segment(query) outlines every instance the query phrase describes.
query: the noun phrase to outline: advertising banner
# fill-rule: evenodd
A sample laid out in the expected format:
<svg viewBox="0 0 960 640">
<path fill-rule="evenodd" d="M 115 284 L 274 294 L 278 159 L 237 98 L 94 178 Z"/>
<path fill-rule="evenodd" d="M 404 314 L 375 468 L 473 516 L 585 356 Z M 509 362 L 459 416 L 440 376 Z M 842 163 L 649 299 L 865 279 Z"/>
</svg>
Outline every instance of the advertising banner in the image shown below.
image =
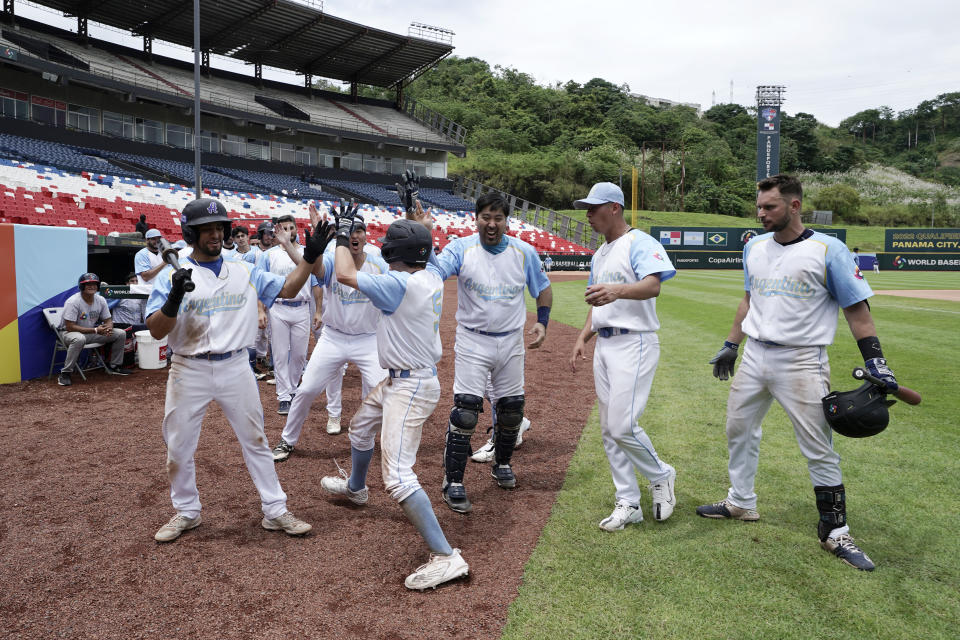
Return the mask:
<svg viewBox="0 0 960 640">
<path fill-rule="evenodd" d="M 589 271 L 592 258 L 592 255 L 547 254 L 540 254 L 540 259 L 544 264 L 544 268 L 548 271 L 568 271 L 572 270 L 585 271 Z M 550 261 L 545 260 L 549 257 Z"/>
<path fill-rule="evenodd" d="M 917 252 L 960 253 L 960 229 L 952 228 L 939 228 L 911 229 L 887 228 L 885 232 L 885 251 L 893 253 L 898 252 Z"/>
<path fill-rule="evenodd" d="M 744 245 L 752 238 L 766 232 L 761 228 L 721 227 L 679 227 L 651 226 L 650 235 L 657 240 L 668 250 L 713 251 L 742 251 Z M 815 229 L 819 232 L 836 237 L 846 243 L 846 229 L 832 229 Z"/>
<path fill-rule="evenodd" d="M 960 254 L 946 254 L 916 253 L 911 254 L 901 253 L 885 253 L 877 255 L 881 270 L 906 271 L 960 271 Z"/>
<path fill-rule="evenodd" d="M 742 252 L 738 251 L 666 251 L 676 270 L 689 269 L 742 269 Z"/>
<path fill-rule="evenodd" d="M 764 106 L 759 109 L 758 116 L 757 157 L 756 177 L 757 181 L 779 173 L 780 121 L 780 108 L 776 106 Z"/>
</svg>

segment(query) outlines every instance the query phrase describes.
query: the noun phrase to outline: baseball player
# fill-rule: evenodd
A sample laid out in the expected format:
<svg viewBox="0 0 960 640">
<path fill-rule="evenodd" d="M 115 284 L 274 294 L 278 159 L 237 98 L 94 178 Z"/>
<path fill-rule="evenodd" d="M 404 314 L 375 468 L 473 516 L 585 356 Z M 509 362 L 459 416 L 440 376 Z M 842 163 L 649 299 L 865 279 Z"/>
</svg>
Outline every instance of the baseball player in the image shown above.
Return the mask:
<svg viewBox="0 0 960 640">
<path fill-rule="evenodd" d="M 552 290 L 534 247 L 506 234 L 508 205 L 500 194 L 491 193 L 480 197 L 476 204 L 477 234 L 451 241 L 435 262 L 442 279 L 458 275 L 458 302 L 455 353 L 454 407 L 451 412 L 444 455 L 443 499 L 452 510 L 464 514 L 473 510 L 463 483 L 466 462 L 471 453 L 470 440 L 478 422 L 489 376 L 492 396 L 497 398 L 496 411 L 499 430 L 494 447 L 494 461 L 491 474 L 501 488 L 515 488 L 516 478 L 510 463 L 524 415 L 524 357 L 523 329 L 526 313 L 523 293 L 525 286 L 537 304 L 537 321 L 528 333 L 534 337 L 528 348 L 536 349 L 544 342 L 552 300 Z"/>
<path fill-rule="evenodd" d="M 162 236 L 160 231 L 156 229 L 149 229 L 145 234 L 146 246 L 135 254 L 134 263 L 134 270 L 137 275 L 139 284 L 150 284 L 156 276 L 166 265 L 159 250 L 159 241 Z"/>
<path fill-rule="evenodd" d="M 759 519 L 754 482 L 756 476 L 763 418 L 775 398 L 792 422 L 801 453 L 805 456 L 819 514 L 817 531 L 821 546 L 852 566 L 869 572 L 875 565 L 850 537 L 846 517 L 845 491 L 837 453 L 833 450 L 831 430 L 822 411 L 821 398 L 828 394 L 830 378 L 826 347 L 833 342 L 840 307 L 864 357 L 866 370 L 896 392 L 898 385 L 883 356 L 867 301 L 872 293 L 844 244 L 837 239 L 805 228 L 801 221 L 802 187 L 796 177 L 777 175 L 758 182 L 757 213 L 767 233 L 753 238 L 743 249 L 745 293 L 724 346 L 711 361 L 715 376 L 724 381 L 732 374 L 740 343 L 747 337 L 742 364 L 733 379 L 728 399 L 726 427 L 729 456 L 728 471 L 731 485 L 725 500 L 696 508 L 703 517 L 754 521 Z"/>
<path fill-rule="evenodd" d="M 276 462 L 284 461 L 289 457 L 299 439 L 303 425 L 315 397 L 332 383 L 343 378 L 343 366 L 352 361 L 359 369 L 362 377 L 362 392 L 364 397 L 388 376 L 386 370 L 379 365 L 376 330 L 381 313 L 372 303 L 368 296 L 355 288 L 340 283 L 336 276 L 334 251 L 324 252 L 318 279 L 324 287 L 324 302 L 322 306 L 323 329 L 296 392 L 280 441 L 273 450 L 273 457 Z M 362 218 L 353 216 L 354 224 L 346 246 L 351 256 L 356 271 L 376 275 L 385 273 L 390 269 L 382 257 L 364 250 L 366 243 L 366 229 Z M 341 212 L 349 215 L 345 205 Z M 339 432 L 339 412 L 336 427 Z"/>
<path fill-rule="evenodd" d="M 237 247 L 234 242 L 234 237 L 232 232 L 224 237 L 221 254 L 223 258 L 228 259 L 234 258 L 237 254 Z"/>
<path fill-rule="evenodd" d="M 289 299 L 279 300 L 269 309 L 270 343 L 276 382 L 276 390 L 278 401 L 277 414 L 284 415 L 289 414 L 290 404 L 307 361 L 307 348 L 309 340 L 311 319 L 309 305 L 311 295 L 309 282 L 305 282 L 299 294 Z M 257 266 L 271 273 L 284 276 L 292 272 L 296 267 L 286 248 L 277 244 L 264 252 L 257 260 Z M 295 240 L 297 231 L 296 223 L 292 214 L 278 218 L 277 226 Z"/>
<path fill-rule="evenodd" d="M 435 270 L 425 268 L 431 249 L 431 236 L 422 223 L 406 219 L 396 221 L 389 227 L 383 243 L 382 254 L 390 269 L 386 274 L 357 271 L 355 256 L 350 249 L 351 223 L 349 215 L 338 219 L 336 259 L 336 278 L 339 283 L 363 293 L 381 313 L 376 336 L 380 365 L 389 371 L 389 377 L 380 382 L 366 397 L 350 424 L 352 472 L 323 478 L 320 484 L 326 491 L 343 496 L 359 506 L 367 502 L 366 474 L 372 457 L 376 431 L 381 430 L 381 468 L 385 486 L 425 541 L 431 553 L 429 560 L 406 578 L 405 585 L 408 589 L 423 590 L 467 574 L 469 569 L 459 550 L 451 547 L 441 529 L 428 496 L 421 487 L 413 470 L 424 423 L 434 411 L 441 394 L 435 366 L 441 356 L 439 322 L 442 309 L 443 285 Z"/>
<path fill-rule="evenodd" d="M 272 373 L 272 367 L 269 362 L 270 338 L 269 316 L 266 308 L 261 303 L 258 307 L 258 328 L 255 343 L 256 358 L 261 364 L 261 369 L 257 376 L 257 380 L 262 380 Z M 267 220 L 260 223 L 257 229 L 258 245 L 250 246 L 250 250 L 244 253 L 242 259 L 252 264 L 257 264 L 259 257 L 275 244 L 275 227 L 272 221 Z"/>
<path fill-rule="evenodd" d="M 111 344 L 111 363 L 105 366 L 108 374 L 129 375 L 131 371 L 122 367 L 126 332 L 113 326 L 113 322 L 106 299 L 99 295 L 100 278 L 94 273 L 83 273 L 78 280 L 79 291 L 65 300 L 62 316 L 63 341 L 67 348 L 65 360 L 57 381 L 60 386 L 72 386 L 71 374 L 84 347 L 88 344 Z"/>
<path fill-rule="evenodd" d="M 179 270 L 168 269 L 159 275 L 147 305 L 149 331 L 156 339 L 167 337 L 174 352 L 168 377 L 163 432 L 167 450 L 167 472 L 171 486 L 170 495 L 177 514 L 154 535 L 157 542 L 169 542 L 199 525 L 201 508 L 195 477 L 194 455 L 207 406 L 214 399 L 220 406 L 240 442 L 246 466 L 259 493 L 264 517 L 260 524 L 267 530 L 282 530 L 293 536 L 310 532 L 311 526 L 295 517 L 286 507 L 286 496 L 279 483 L 264 430 L 263 415 L 257 385 L 246 357 L 247 346 L 253 343 L 257 324 L 257 301 L 269 307 L 278 299 L 298 296 L 324 246 L 319 240 L 307 243 L 302 256 L 283 228 L 277 232 L 278 241 L 299 264 L 284 278 L 244 262 L 220 257 L 222 237 L 230 231 L 230 221 L 222 203 L 205 197 L 188 203 L 180 216 L 184 232 L 194 251 Z M 196 286 L 191 292 L 186 291 L 188 279 Z M 317 229 L 317 234 L 326 235 L 327 228 Z"/>
<path fill-rule="evenodd" d="M 676 272 L 662 246 L 646 233 L 630 227 L 623 217 L 624 195 L 617 185 L 606 182 L 594 184 L 586 198 L 574 202 L 575 208 L 586 209 L 591 228 L 605 236 L 605 242 L 593 255 L 585 300 L 590 307 L 585 324 L 576 341 L 570 365 L 575 372 L 577 361 L 584 359 L 585 345 L 595 334 L 599 336 L 594 353 L 593 366 L 603 444 L 610 466 L 616 501 L 614 511 L 598 525 L 606 531 L 621 531 L 626 524 L 642 522 L 641 495 L 635 472 L 639 471 L 649 482 L 654 520 L 663 521 L 670 517 L 676 504 L 674 488 L 676 473 L 674 468 L 660 459 L 648 435 L 638 422 L 646 406 L 660 354 L 656 300 L 663 282 L 673 277 Z"/>
</svg>

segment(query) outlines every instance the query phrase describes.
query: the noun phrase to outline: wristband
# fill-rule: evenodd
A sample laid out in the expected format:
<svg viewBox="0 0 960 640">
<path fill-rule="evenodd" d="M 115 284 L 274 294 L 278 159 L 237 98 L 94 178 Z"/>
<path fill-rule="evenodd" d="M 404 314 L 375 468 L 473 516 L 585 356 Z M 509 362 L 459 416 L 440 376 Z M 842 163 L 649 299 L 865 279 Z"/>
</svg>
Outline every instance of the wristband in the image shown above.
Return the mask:
<svg viewBox="0 0 960 640">
<path fill-rule="evenodd" d="M 875 358 L 884 358 L 878 338 L 875 336 L 868 336 L 857 341 L 857 345 L 864 360 L 869 360 Z"/>
<path fill-rule="evenodd" d="M 163 305 L 160 310 L 164 315 L 170 318 L 176 318 L 178 314 L 179 308 L 183 300 L 184 292 L 180 291 L 178 295 L 172 291 Z"/>
<path fill-rule="evenodd" d="M 735 351 L 738 350 L 739 344 L 730 342 L 729 341 L 725 341 L 724 343 L 724 347 L 727 348 L 731 349 Z"/>
<path fill-rule="evenodd" d="M 547 306 L 537 306 L 537 322 L 541 324 L 546 328 L 548 323 L 551 309 L 551 307 Z"/>
</svg>

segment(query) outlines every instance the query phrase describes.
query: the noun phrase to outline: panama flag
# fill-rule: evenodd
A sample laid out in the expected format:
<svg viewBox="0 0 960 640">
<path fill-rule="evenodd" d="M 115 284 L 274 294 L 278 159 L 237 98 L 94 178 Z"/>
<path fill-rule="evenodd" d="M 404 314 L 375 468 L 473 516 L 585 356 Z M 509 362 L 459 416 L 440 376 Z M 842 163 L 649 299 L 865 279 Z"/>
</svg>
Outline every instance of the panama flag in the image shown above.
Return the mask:
<svg viewBox="0 0 960 640">
<path fill-rule="evenodd" d="M 682 232 L 678 231 L 660 231 L 660 243 L 666 245 L 678 245 L 682 244 Z"/>
<path fill-rule="evenodd" d="M 765 130 L 774 130 L 776 125 L 772 122 L 767 122 L 762 124 Z"/>
</svg>

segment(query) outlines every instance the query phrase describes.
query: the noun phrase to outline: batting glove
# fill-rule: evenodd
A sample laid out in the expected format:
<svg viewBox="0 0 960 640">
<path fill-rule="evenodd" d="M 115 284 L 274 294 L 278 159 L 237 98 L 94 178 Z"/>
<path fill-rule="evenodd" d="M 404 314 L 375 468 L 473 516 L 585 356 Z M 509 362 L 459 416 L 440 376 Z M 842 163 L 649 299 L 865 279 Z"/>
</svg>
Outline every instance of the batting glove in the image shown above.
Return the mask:
<svg viewBox="0 0 960 640">
<path fill-rule="evenodd" d="M 161 308 L 161 312 L 168 317 L 172 318 L 176 318 L 181 304 L 186 291 L 186 283 L 191 281 L 192 269 L 181 268 L 173 272 L 171 278 L 172 286 L 165 303 Z"/>
<path fill-rule="evenodd" d="M 888 366 L 884 358 L 873 358 L 864 361 L 868 373 L 872 376 L 883 381 L 886 386 L 888 391 L 893 392 L 897 391 L 899 387 L 893 372 Z"/>
<path fill-rule="evenodd" d="M 725 341 L 723 346 L 709 362 L 709 364 L 714 364 L 713 375 L 720 380 L 728 380 L 733 374 L 739 345 L 728 341 Z"/>
<path fill-rule="evenodd" d="M 412 212 L 415 208 L 415 203 L 419 194 L 419 178 L 414 171 L 408 169 L 402 176 L 402 182 L 396 184 L 396 188 L 401 205 L 404 207 L 406 212 Z"/>
<path fill-rule="evenodd" d="M 307 229 L 303 258 L 307 262 L 311 264 L 315 263 L 316 259 L 322 255 L 327 244 L 334 231 L 333 225 L 326 221 L 320 221 L 317 225 L 313 235 Z"/>
</svg>

